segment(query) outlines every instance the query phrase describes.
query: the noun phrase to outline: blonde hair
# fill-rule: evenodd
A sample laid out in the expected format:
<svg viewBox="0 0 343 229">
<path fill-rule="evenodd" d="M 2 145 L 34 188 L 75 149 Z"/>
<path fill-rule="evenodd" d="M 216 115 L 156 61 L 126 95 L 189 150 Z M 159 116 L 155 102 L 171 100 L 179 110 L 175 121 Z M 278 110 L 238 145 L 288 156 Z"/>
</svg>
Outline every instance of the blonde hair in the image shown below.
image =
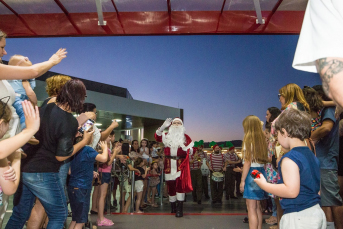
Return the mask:
<svg viewBox="0 0 343 229">
<path fill-rule="evenodd" d="M 0 31 L 0 41 L 2 38 L 6 38 L 7 36 L 7 34 L 1 30 Z"/>
<path fill-rule="evenodd" d="M 46 85 L 47 83 L 46 90 L 46 91 L 49 97 L 56 96 L 58 95 L 61 89 L 65 84 L 67 82 L 71 80 L 71 77 L 63 75 L 57 75 L 50 77 L 46 79 Z"/>
<path fill-rule="evenodd" d="M 261 163 L 265 163 L 268 161 L 267 148 L 267 144 L 265 140 L 265 135 L 264 135 L 260 119 L 257 117 L 253 115 L 248 115 L 243 121 L 243 125 L 245 136 L 244 134 L 243 143 L 243 158 L 248 161 Z"/>
<path fill-rule="evenodd" d="M 304 106 L 305 110 L 310 111 L 310 109 L 309 105 L 306 100 L 302 90 L 297 84 L 291 83 L 286 85 L 279 90 L 279 92 L 285 99 L 285 103 L 281 108 L 281 110 L 284 110 L 290 103 L 295 102 L 299 102 Z"/>
</svg>

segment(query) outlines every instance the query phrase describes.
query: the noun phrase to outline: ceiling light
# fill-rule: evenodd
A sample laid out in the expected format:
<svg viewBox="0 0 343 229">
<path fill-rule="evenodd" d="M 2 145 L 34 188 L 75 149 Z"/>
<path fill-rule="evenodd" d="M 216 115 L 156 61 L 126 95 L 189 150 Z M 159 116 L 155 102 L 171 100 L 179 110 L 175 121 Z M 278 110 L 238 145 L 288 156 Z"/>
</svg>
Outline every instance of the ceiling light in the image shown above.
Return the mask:
<svg viewBox="0 0 343 229">
<path fill-rule="evenodd" d="M 100 123 L 95 123 L 95 126 L 102 126 L 102 124 Z"/>
<path fill-rule="evenodd" d="M 121 122 L 123 120 L 119 119 L 113 119 L 112 121 L 116 120 L 114 121 L 118 122 Z"/>
</svg>

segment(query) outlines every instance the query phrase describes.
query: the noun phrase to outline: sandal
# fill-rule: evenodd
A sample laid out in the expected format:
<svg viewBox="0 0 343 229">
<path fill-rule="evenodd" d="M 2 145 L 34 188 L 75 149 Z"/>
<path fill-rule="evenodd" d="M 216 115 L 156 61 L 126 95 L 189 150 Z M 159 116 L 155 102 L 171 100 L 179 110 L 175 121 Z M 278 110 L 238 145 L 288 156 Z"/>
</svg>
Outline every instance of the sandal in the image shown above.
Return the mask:
<svg viewBox="0 0 343 229">
<path fill-rule="evenodd" d="M 139 214 L 144 213 L 143 211 L 139 211 L 137 212 L 137 211 L 133 213 Z"/>
<path fill-rule="evenodd" d="M 267 221 L 266 219 L 266 223 L 268 224 L 271 225 L 276 225 L 277 223 L 277 218 L 275 217 L 271 218 L 273 217 L 270 217 L 271 219 Z"/>
<path fill-rule="evenodd" d="M 103 221 L 100 221 L 98 218 L 97 223 L 97 225 L 100 226 L 110 226 L 114 225 L 113 221 L 106 218 L 105 217 Z"/>
</svg>

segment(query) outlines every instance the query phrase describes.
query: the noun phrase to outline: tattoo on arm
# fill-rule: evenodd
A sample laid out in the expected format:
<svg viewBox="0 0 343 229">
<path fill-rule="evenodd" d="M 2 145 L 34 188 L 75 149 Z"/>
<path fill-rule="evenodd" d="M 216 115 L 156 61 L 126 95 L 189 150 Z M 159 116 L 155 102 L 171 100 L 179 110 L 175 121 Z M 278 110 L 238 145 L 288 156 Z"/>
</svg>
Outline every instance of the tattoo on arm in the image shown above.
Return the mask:
<svg viewBox="0 0 343 229">
<path fill-rule="evenodd" d="M 323 88 L 326 94 L 328 94 L 329 90 L 329 84 L 331 79 L 337 74 L 343 71 L 343 62 L 339 60 L 335 59 L 327 60 L 327 58 L 323 58 L 316 61 L 318 71 L 321 77 L 323 84 Z M 324 69 L 324 68 L 326 68 L 325 72 Z"/>
</svg>

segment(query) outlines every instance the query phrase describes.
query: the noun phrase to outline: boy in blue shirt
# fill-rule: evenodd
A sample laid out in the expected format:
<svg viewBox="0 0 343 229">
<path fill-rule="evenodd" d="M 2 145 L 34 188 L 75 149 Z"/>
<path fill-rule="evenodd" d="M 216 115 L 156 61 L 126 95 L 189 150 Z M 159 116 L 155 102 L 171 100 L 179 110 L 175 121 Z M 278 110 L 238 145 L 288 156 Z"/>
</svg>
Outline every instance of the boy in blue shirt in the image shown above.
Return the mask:
<svg viewBox="0 0 343 229">
<path fill-rule="evenodd" d="M 278 141 L 283 148 L 291 150 L 283 156 L 278 164 L 278 184 L 269 184 L 261 173 L 260 178 L 253 179 L 262 189 L 268 192 L 280 197 L 280 204 L 284 212 L 280 222 L 280 229 L 298 229 L 302 228 L 321 229 L 326 229 L 326 220 L 325 215 L 320 206 L 320 197 L 318 193 L 320 189 L 320 172 L 319 161 L 312 152 L 305 144 L 304 140 L 309 137 L 311 130 L 311 118 L 307 113 L 294 109 L 288 109 L 281 114 L 276 122 L 275 127 L 278 134 Z"/>
<path fill-rule="evenodd" d="M 70 204 L 72 212 L 72 221 L 68 229 L 81 229 L 88 220 L 88 214 L 90 206 L 90 197 L 92 188 L 93 172 L 94 162 L 97 161 L 104 163 L 108 161 L 108 157 L 107 142 L 100 142 L 99 145 L 102 149 L 102 153 L 100 154 L 88 145 L 84 147 L 76 154 L 71 162 L 70 169 L 71 172 L 70 177 L 68 189 L 68 195 L 70 200 Z M 121 149 L 120 144 L 117 147 L 113 149 L 113 154 L 119 153 Z"/>
</svg>

